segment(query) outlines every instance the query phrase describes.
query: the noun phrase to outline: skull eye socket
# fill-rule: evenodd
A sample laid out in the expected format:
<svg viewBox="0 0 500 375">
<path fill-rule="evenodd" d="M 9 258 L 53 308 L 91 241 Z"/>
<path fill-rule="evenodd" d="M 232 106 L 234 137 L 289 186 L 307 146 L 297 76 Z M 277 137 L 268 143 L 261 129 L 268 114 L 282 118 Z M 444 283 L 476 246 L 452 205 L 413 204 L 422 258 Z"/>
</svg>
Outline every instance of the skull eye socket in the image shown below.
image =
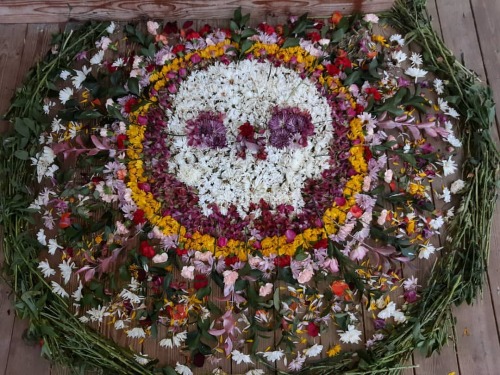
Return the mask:
<svg viewBox="0 0 500 375">
<path fill-rule="evenodd" d="M 186 131 L 188 138 L 188 145 L 202 149 L 219 149 L 227 146 L 226 128 L 223 122 L 223 115 L 212 112 L 202 111 L 197 117 L 186 122 Z"/>
<path fill-rule="evenodd" d="M 291 145 L 292 144 L 299 145 L 303 147 L 307 146 L 307 137 L 314 135 L 314 126 L 312 122 L 311 114 L 307 110 L 302 110 L 297 107 L 286 107 L 284 108 L 274 107 L 271 118 L 268 123 L 269 133 L 269 141 L 271 145 L 279 149 L 282 149 Z"/>
</svg>

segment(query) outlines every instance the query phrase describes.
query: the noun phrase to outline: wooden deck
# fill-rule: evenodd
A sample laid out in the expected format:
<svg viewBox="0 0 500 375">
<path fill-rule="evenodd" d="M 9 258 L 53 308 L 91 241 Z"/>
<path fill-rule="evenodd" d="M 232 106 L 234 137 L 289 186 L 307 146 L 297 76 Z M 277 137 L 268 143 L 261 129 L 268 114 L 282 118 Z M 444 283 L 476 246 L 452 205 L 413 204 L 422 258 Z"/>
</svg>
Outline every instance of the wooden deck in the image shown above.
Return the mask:
<svg viewBox="0 0 500 375">
<path fill-rule="evenodd" d="M 496 375 L 500 373 L 500 206 L 498 206 L 493 220 L 490 265 L 483 295 L 473 306 L 462 306 L 455 309 L 456 327 L 453 340 L 440 354 L 426 359 L 417 353 L 412 360 L 417 368 L 406 371 L 404 375 Z M 428 6 L 435 27 L 442 35 L 447 45 L 493 89 L 497 103 L 500 103 L 500 26 L 500 0 L 428 0 Z M 23 20 L 22 13 L 13 14 L 1 7 L 15 3 L 25 5 L 39 3 L 32 1 L 0 0 L 0 113 L 4 113 L 15 88 L 19 85 L 30 66 L 46 52 L 51 34 L 60 28 L 60 24 L 31 24 L 11 23 Z M 32 374 L 43 375 L 68 373 L 40 357 L 40 346 L 26 346 L 22 337 L 26 324 L 15 316 L 9 289 L 5 284 L 0 283 L 0 375 L 19 375 Z M 499 146 L 500 115 L 492 135 Z M 65 19 L 52 18 L 50 22 L 59 22 Z M 315 1 L 321 5 L 330 2 Z M 52 1 L 61 4 L 68 1 Z M 49 20 L 40 16 L 37 20 Z M 136 2 L 124 1 L 131 4 Z"/>
</svg>

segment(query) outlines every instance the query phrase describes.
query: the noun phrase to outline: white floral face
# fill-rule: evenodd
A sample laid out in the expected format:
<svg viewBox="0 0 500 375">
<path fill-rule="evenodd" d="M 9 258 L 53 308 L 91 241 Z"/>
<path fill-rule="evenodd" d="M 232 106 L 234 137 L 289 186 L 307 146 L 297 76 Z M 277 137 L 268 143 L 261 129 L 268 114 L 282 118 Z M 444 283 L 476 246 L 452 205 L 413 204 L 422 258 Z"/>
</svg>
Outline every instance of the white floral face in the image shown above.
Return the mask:
<svg viewBox="0 0 500 375">
<path fill-rule="evenodd" d="M 216 203 L 224 215 L 231 205 L 235 205 L 241 217 L 247 217 L 250 203 L 257 203 L 262 199 L 274 207 L 281 204 L 292 205 L 297 212 L 305 205 L 300 192 L 307 179 L 320 177 L 321 173 L 327 166 L 329 147 L 333 134 L 331 110 L 326 100 L 309 80 L 300 78 L 298 73 L 290 69 L 250 60 L 225 65 L 216 64 L 205 70 L 193 72 L 181 85 L 173 100 L 174 112 L 167 112 L 169 126 L 167 144 L 172 154 L 168 162 L 168 171 L 173 174 L 182 182 L 197 189 L 201 208 L 204 214 L 208 215 L 212 212 L 208 205 Z M 292 141 L 287 147 L 275 147 L 270 139 L 269 123 L 276 108 L 295 108 L 308 114 L 315 129 L 302 147 Z M 225 142 L 220 143 L 221 147 L 198 147 L 188 144 L 188 134 L 193 123 L 199 116 L 209 112 L 219 115 L 224 126 Z M 266 155 L 265 160 L 256 156 L 257 150 L 255 145 L 248 145 L 246 156 L 241 156 L 242 141 L 239 128 L 247 122 L 260 131 L 257 136 L 266 140 L 263 146 Z"/>
</svg>

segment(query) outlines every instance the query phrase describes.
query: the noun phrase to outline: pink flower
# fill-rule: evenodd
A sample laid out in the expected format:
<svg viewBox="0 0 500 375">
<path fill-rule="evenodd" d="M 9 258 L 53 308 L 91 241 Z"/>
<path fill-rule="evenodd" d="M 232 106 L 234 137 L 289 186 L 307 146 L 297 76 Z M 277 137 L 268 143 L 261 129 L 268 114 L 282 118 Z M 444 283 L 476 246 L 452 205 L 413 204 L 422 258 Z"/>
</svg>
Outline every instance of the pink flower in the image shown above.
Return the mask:
<svg viewBox="0 0 500 375">
<path fill-rule="evenodd" d="M 193 266 L 184 266 L 181 271 L 181 276 L 187 279 L 192 280 L 194 279 L 194 271 L 195 267 Z"/>
<path fill-rule="evenodd" d="M 159 28 L 159 24 L 156 22 L 152 21 L 148 21 L 147 24 L 147 28 L 148 32 L 152 35 L 157 35 L 157 29 Z"/>
<path fill-rule="evenodd" d="M 365 256 L 368 251 L 368 249 L 361 245 L 359 246 L 351 252 L 350 257 L 353 260 L 362 260 Z"/>
<path fill-rule="evenodd" d="M 258 257 L 254 257 L 250 256 L 248 260 L 249 265 L 254 269 L 257 269 L 261 263 L 262 261 L 262 259 Z"/>
<path fill-rule="evenodd" d="M 368 192 L 370 190 L 371 182 L 372 180 L 370 176 L 365 176 L 364 180 L 363 181 L 363 185 L 362 189 L 364 192 Z"/>
<path fill-rule="evenodd" d="M 326 269 L 330 270 L 333 273 L 339 272 L 339 269 L 338 262 L 336 259 L 332 258 L 327 258 L 322 265 L 323 268 Z"/>
<path fill-rule="evenodd" d="M 163 263 L 167 262 L 168 258 L 168 254 L 167 253 L 164 253 L 160 254 L 156 254 L 152 259 L 153 262 L 156 263 Z"/>
<path fill-rule="evenodd" d="M 259 292 L 259 296 L 263 297 L 270 294 L 271 293 L 273 288 L 273 284 L 271 283 L 266 283 L 265 285 L 260 287 Z"/>
<path fill-rule="evenodd" d="M 195 259 L 199 261 L 206 262 L 210 262 L 212 259 L 212 253 L 208 251 L 204 252 L 202 252 L 196 251 L 195 255 Z"/>
<path fill-rule="evenodd" d="M 287 243 L 289 243 L 293 242 L 296 236 L 296 234 L 295 232 L 291 230 L 287 230 L 285 233 L 285 238 L 286 236 Z"/>
<path fill-rule="evenodd" d="M 380 215 L 377 220 L 377 224 L 381 226 L 383 226 L 385 224 L 388 212 L 386 209 L 383 209 L 380 214 Z"/>
<path fill-rule="evenodd" d="M 393 175 L 393 171 L 389 169 L 385 171 L 384 176 L 384 180 L 386 183 L 390 183 L 392 181 Z"/>
<path fill-rule="evenodd" d="M 297 280 L 300 284 L 303 284 L 309 282 L 314 274 L 314 272 L 312 268 L 310 267 L 308 267 L 299 273 Z"/>
<path fill-rule="evenodd" d="M 230 294 L 234 289 L 234 285 L 239 276 L 237 272 L 235 271 L 227 270 L 223 272 L 225 286 L 224 287 L 224 295 L 226 296 Z"/>
</svg>

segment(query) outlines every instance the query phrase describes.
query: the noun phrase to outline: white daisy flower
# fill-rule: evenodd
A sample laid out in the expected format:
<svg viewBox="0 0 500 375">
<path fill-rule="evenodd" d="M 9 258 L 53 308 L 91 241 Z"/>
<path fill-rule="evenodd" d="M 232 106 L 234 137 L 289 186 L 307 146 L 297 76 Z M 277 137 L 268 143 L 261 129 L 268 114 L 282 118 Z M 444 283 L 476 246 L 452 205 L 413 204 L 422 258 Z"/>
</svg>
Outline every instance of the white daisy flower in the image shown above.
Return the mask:
<svg viewBox="0 0 500 375">
<path fill-rule="evenodd" d="M 104 56 L 104 50 L 99 50 L 90 60 L 90 64 L 93 65 L 100 65 L 103 60 Z"/>
<path fill-rule="evenodd" d="M 314 345 L 304 351 L 305 356 L 308 357 L 313 357 L 321 354 L 321 353 L 323 349 L 323 345 L 315 344 Z"/>
<path fill-rule="evenodd" d="M 63 246 L 59 245 L 55 239 L 50 239 L 48 245 L 48 251 L 50 255 L 54 255 L 57 249 L 63 249 Z"/>
<path fill-rule="evenodd" d="M 422 57 L 419 53 L 413 52 L 410 58 L 412 65 L 418 67 L 423 64 Z"/>
<path fill-rule="evenodd" d="M 72 270 L 77 267 L 76 266 L 74 262 L 71 262 L 71 258 L 67 259 L 69 260 L 63 260 L 63 262 L 58 266 L 61 272 L 62 277 L 63 277 L 64 284 L 68 283 L 71 277 L 72 273 Z"/>
<path fill-rule="evenodd" d="M 401 63 L 405 62 L 407 58 L 407 54 L 405 52 L 398 50 L 400 51 L 396 51 L 392 52 L 391 57 L 391 59 L 395 61 L 396 63 L 396 67 L 402 66 L 401 65 Z"/>
<path fill-rule="evenodd" d="M 457 164 L 456 163 L 452 158 L 452 156 L 449 156 L 448 160 L 443 160 L 440 162 L 437 163 L 443 167 L 443 173 L 445 177 L 452 174 L 456 172 L 457 168 Z"/>
<path fill-rule="evenodd" d="M 439 216 L 434 219 L 433 219 L 429 222 L 429 226 L 433 229 L 436 230 L 440 229 L 443 225 L 444 223 L 444 219 L 441 217 L 443 216 Z"/>
<path fill-rule="evenodd" d="M 441 195 L 438 195 L 439 198 L 443 199 L 445 203 L 450 203 L 451 201 L 451 194 L 450 190 L 446 187 L 445 187 Z"/>
<path fill-rule="evenodd" d="M 405 45 L 405 41 L 403 37 L 399 34 L 394 34 L 390 36 L 389 41 L 392 42 L 396 42 L 398 45 L 403 46 Z"/>
<path fill-rule="evenodd" d="M 444 93 L 444 88 L 443 81 L 440 79 L 436 78 L 435 80 L 434 78 L 433 84 L 435 91 L 438 95 L 440 95 Z"/>
<path fill-rule="evenodd" d="M 72 74 L 69 71 L 65 70 L 63 70 L 59 75 L 61 79 L 65 80 Z"/>
<path fill-rule="evenodd" d="M 429 243 L 430 244 L 423 244 L 420 246 L 419 255 L 419 259 L 429 259 L 430 256 L 435 253 L 436 250 L 440 250 L 436 248 L 435 247 L 435 246 Z"/>
<path fill-rule="evenodd" d="M 69 295 L 63 287 L 58 283 L 54 281 L 51 282 L 52 288 L 52 292 L 64 298 L 68 298 L 69 296 Z"/>
<path fill-rule="evenodd" d="M 356 329 L 354 325 L 348 325 L 348 330 L 346 331 L 339 331 L 340 341 L 347 344 L 351 343 L 356 344 L 360 342 L 361 340 L 361 336 L 362 332 L 360 330 Z"/>
<path fill-rule="evenodd" d="M 184 331 L 177 334 L 176 334 L 171 338 L 166 338 L 161 340 L 159 344 L 161 347 L 168 348 L 180 347 L 182 344 L 187 338 L 187 331 Z"/>
<path fill-rule="evenodd" d="M 55 270 L 50 267 L 50 265 L 47 260 L 43 261 L 40 261 L 38 267 L 36 268 L 39 268 L 43 274 L 45 278 L 48 278 L 56 274 Z"/>
<path fill-rule="evenodd" d="M 452 145 L 453 147 L 458 148 L 462 147 L 462 141 L 457 138 L 456 137 L 453 132 L 450 132 L 446 138 L 446 141 Z"/>
<path fill-rule="evenodd" d="M 190 368 L 177 362 L 176 364 L 175 371 L 180 375 L 193 375 L 193 373 Z"/>
<path fill-rule="evenodd" d="M 69 87 L 66 87 L 59 92 L 59 99 L 63 105 L 68 101 L 70 100 L 74 93 L 73 88 Z"/>
<path fill-rule="evenodd" d="M 111 34 L 115 31 L 116 25 L 114 22 L 111 22 L 109 26 L 106 28 L 106 32 L 109 34 Z"/>
<path fill-rule="evenodd" d="M 102 323 L 103 320 L 105 316 L 109 315 L 109 313 L 106 313 L 106 306 L 102 306 L 101 308 L 100 304 L 97 308 L 93 308 L 89 309 L 86 313 L 89 317 L 90 321 Z"/>
<path fill-rule="evenodd" d="M 245 375 L 263 375 L 265 374 L 264 370 L 260 369 L 252 369 L 254 370 L 250 370 L 245 373 Z"/>
<path fill-rule="evenodd" d="M 463 180 L 459 179 L 455 181 L 451 184 L 450 190 L 452 194 L 456 194 L 462 190 L 465 186 L 465 182 Z"/>
<path fill-rule="evenodd" d="M 114 328 L 117 330 L 121 330 L 125 328 L 126 326 L 124 321 L 120 319 L 121 320 L 117 320 L 114 324 Z"/>
<path fill-rule="evenodd" d="M 44 231 L 45 230 L 41 229 L 37 232 L 37 239 L 40 244 L 44 246 L 47 246 L 46 236 Z"/>
<path fill-rule="evenodd" d="M 417 82 L 418 78 L 423 78 L 428 72 L 425 70 L 421 69 L 417 67 L 411 67 L 405 70 L 405 74 L 411 77 L 413 77 L 415 78 L 415 82 Z"/>
<path fill-rule="evenodd" d="M 237 350 L 233 350 L 231 353 L 232 359 L 234 361 L 238 364 L 245 363 L 253 363 L 250 357 L 250 355 L 245 354 Z"/>
<path fill-rule="evenodd" d="M 146 334 L 143 328 L 139 327 L 137 327 L 127 331 L 127 337 L 141 339 L 146 337 Z"/>
<path fill-rule="evenodd" d="M 274 362 L 280 360 L 284 355 L 284 351 L 281 349 L 280 349 L 276 351 L 266 352 L 259 352 L 256 354 L 261 354 L 266 360 L 270 362 Z"/>
<path fill-rule="evenodd" d="M 80 302 L 83 296 L 83 292 L 82 294 L 83 289 L 83 285 L 81 281 L 79 281 L 79 285 L 77 289 L 73 292 L 72 296 L 77 303 Z"/>
<path fill-rule="evenodd" d="M 138 363 L 142 365 L 145 365 L 147 364 L 152 360 L 146 357 L 148 356 L 145 354 L 140 353 L 138 356 L 138 354 L 134 354 L 134 360 Z"/>
</svg>

